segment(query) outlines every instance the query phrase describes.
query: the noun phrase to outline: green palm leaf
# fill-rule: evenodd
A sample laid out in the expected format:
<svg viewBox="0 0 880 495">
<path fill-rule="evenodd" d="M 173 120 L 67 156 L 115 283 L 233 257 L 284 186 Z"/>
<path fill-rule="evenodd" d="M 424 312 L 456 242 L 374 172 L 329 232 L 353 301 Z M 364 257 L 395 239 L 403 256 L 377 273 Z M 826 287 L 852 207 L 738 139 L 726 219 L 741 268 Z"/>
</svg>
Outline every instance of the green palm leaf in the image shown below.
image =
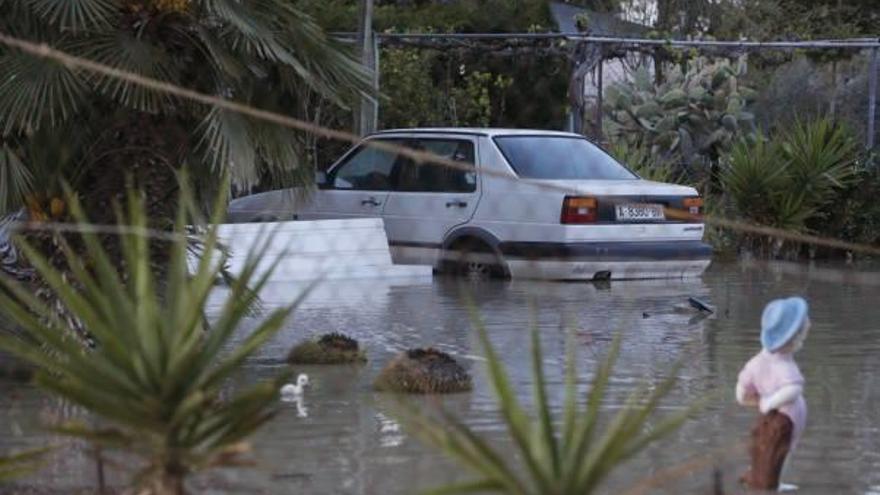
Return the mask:
<svg viewBox="0 0 880 495">
<path fill-rule="evenodd" d="M 54 126 L 63 122 L 80 111 L 85 99 L 87 88 L 83 79 L 78 73 L 56 62 L 39 59 L 17 52 L 8 52 L 0 55 L 0 74 L 4 74 L 0 83 L 0 134 L 8 134 L 12 132 L 25 132 L 39 127 L 44 123 Z"/>
<path fill-rule="evenodd" d="M 167 82 L 178 82 L 179 76 L 172 59 L 164 47 L 123 31 L 116 31 L 92 36 L 72 47 L 77 53 L 84 57 L 120 70 Z M 94 76 L 91 82 L 99 92 L 132 109 L 152 113 L 173 110 L 173 98 L 164 93 L 160 93 L 126 81 L 105 76 Z"/>
<path fill-rule="evenodd" d="M 3 145 L 0 149 L 0 181 L 3 185 L 0 189 L 0 217 L 16 211 L 24 205 L 26 196 L 32 189 L 33 178 L 31 173 L 21 160 L 16 152 L 7 145 Z"/>
<path fill-rule="evenodd" d="M 298 9 L 294 3 L 281 0 L 268 0 L 247 5 L 234 0 L 201 0 L 200 4 L 207 17 L 215 18 L 223 24 L 224 28 L 220 30 L 219 39 L 233 51 L 251 58 L 279 64 L 291 70 L 292 80 L 286 80 L 285 84 L 304 82 L 324 95 L 341 104 L 343 93 L 349 91 L 368 93 L 372 91 L 369 74 L 350 54 L 342 45 L 327 38 L 324 32 L 311 16 Z M 219 66 L 226 65 L 218 61 Z"/>
<path fill-rule="evenodd" d="M 102 28 L 110 26 L 117 12 L 121 7 L 121 2 L 114 0 L 19 0 L 44 21 L 55 25 L 62 29 L 76 32 Z"/>
</svg>

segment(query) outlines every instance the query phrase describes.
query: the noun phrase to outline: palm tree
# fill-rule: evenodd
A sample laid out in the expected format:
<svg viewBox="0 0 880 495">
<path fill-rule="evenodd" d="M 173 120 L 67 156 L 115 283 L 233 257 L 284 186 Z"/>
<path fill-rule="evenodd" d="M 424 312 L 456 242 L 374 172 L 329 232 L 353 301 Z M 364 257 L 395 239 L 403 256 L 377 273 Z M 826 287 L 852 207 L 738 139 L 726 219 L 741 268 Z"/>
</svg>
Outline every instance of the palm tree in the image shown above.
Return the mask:
<svg viewBox="0 0 880 495">
<path fill-rule="evenodd" d="M 94 75 L 2 47 L 0 57 L 0 215 L 26 207 L 32 221 L 64 216 L 68 199 L 61 195 L 60 181 L 71 182 L 92 221 L 112 223 L 115 219 L 110 206 L 130 184 L 144 190 L 151 217 L 171 219 L 175 210 L 176 170 L 185 165 L 200 182 L 197 189 L 210 197 L 227 171 L 235 187 L 246 189 L 262 181 L 290 183 L 309 181 L 312 171 L 301 153 L 302 134 L 225 111 L 201 106 L 125 82 Z M 368 78 L 361 66 L 291 0 L 0 0 L 0 32 L 20 38 L 46 43 L 61 50 L 117 68 L 284 114 L 301 107 L 297 100 L 305 87 L 340 105 L 368 89 Z"/>
</svg>

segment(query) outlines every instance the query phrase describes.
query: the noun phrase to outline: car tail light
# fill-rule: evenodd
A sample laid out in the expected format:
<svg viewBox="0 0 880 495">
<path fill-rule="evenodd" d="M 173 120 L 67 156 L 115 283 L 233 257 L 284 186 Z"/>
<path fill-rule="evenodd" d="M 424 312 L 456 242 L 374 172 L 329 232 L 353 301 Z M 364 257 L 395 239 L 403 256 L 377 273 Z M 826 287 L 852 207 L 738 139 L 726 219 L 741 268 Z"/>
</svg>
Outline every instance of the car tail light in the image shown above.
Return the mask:
<svg viewBox="0 0 880 495">
<path fill-rule="evenodd" d="M 682 203 L 685 210 L 690 216 L 695 217 L 701 217 L 703 213 L 703 199 L 700 197 L 690 197 L 683 199 Z"/>
<path fill-rule="evenodd" d="M 561 216 L 561 224 L 573 224 L 592 223 L 597 221 L 598 217 L 598 203 L 595 198 L 587 197 L 566 196 L 563 202 Z"/>
</svg>

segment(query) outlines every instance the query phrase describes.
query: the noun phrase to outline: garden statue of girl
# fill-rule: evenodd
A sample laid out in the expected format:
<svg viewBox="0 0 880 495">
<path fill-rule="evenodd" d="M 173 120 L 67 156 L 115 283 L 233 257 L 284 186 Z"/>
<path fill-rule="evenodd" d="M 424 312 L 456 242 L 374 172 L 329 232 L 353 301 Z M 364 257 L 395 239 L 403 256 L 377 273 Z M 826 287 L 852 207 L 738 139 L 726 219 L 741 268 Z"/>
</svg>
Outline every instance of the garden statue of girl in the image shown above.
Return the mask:
<svg viewBox="0 0 880 495">
<path fill-rule="evenodd" d="M 801 297 L 773 300 L 765 307 L 761 321 L 761 338 L 762 350 L 747 363 L 740 372 L 736 388 L 736 399 L 742 406 L 757 406 L 761 414 L 752 430 L 750 447 L 751 467 L 742 480 L 752 489 L 778 490 L 780 474 L 786 459 L 794 448 L 805 426 L 807 410 L 803 395 L 804 379 L 794 359 L 794 355 L 801 347 L 810 327 L 807 302 Z"/>
</svg>

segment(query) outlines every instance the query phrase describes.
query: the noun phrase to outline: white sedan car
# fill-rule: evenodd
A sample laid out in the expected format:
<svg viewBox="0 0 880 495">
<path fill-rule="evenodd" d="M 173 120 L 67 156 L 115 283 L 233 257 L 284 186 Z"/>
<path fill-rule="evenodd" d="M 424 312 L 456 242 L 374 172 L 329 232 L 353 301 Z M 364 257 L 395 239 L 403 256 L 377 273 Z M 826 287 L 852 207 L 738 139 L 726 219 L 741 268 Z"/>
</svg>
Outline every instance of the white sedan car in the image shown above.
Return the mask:
<svg viewBox="0 0 880 495">
<path fill-rule="evenodd" d="M 395 264 L 427 264 L 439 271 L 478 275 L 576 280 L 689 277 L 701 274 L 710 263 L 712 249 L 703 242 L 702 201 L 695 188 L 643 180 L 582 136 L 570 133 L 532 130 L 439 128 L 383 131 L 367 137 L 323 173 L 318 174 L 318 189 L 288 189 L 261 193 L 233 200 L 229 209 L 229 222 L 241 222 L 382 217 Z M 459 167 L 417 161 L 385 147 L 370 146 L 376 141 L 429 152 L 464 165 Z"/>
</svg>

